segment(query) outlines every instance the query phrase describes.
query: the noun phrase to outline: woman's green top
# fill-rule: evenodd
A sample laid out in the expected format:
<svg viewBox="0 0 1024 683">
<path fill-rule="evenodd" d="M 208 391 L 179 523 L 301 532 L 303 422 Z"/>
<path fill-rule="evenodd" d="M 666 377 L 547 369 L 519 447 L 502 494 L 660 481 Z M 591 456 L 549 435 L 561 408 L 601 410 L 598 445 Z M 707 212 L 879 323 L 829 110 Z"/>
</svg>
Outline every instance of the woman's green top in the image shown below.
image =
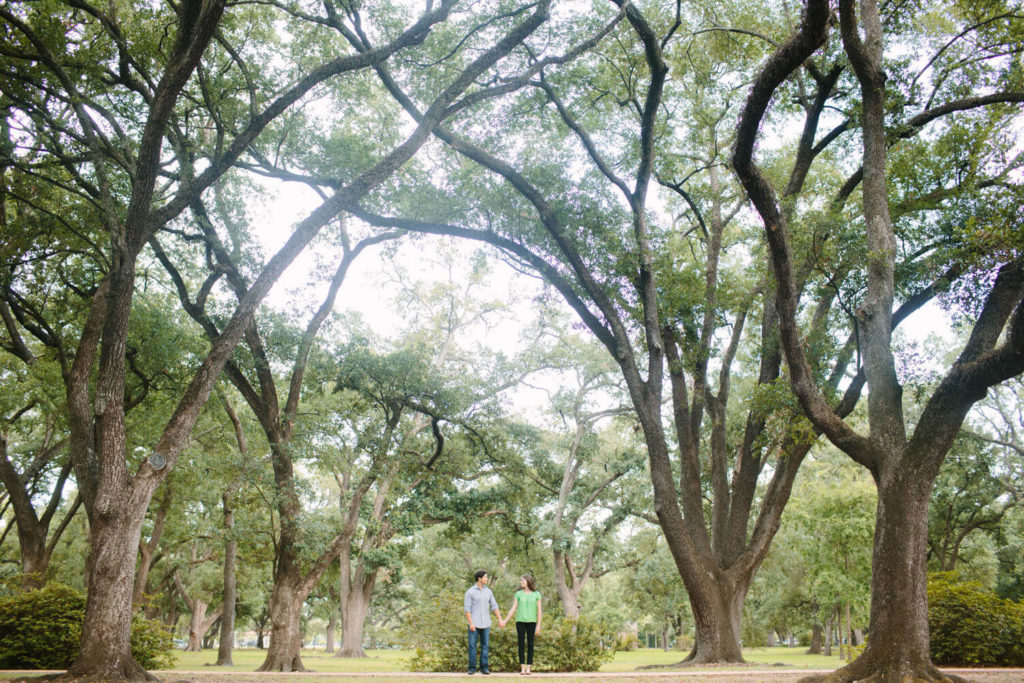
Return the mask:
<svg viewBox="0 0 1024 683">
<path fill-rule="evenodd" d="M 514 599 L 518 602 L 516 613 L 516 622 L 537 622 L 537 617 L 538 613 L 537 606 L 541 599 L 541 594 L 537 591 L 530 591 L 520 590 L 515 593 Z"/>
</svg>

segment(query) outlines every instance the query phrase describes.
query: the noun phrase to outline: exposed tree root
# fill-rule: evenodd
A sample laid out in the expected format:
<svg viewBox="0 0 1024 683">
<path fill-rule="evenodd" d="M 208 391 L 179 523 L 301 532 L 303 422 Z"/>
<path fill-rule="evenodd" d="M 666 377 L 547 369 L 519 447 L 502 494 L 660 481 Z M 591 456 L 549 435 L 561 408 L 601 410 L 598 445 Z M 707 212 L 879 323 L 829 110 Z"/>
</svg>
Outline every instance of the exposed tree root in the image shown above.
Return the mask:
<svg viewBox="0 0 1024 683">
<path fill-rule="evenodd" d="M 270 657 L 256 670 L 262 672 L 305 672 L 307 670 L 302 663 L 301 656 L 297 655 L 293 657 Z"/>
<path fill-rule="evenodd" d="M 73 668 L 67 672 L 40 676 L 24 677 L 15 679 L 16 682 L 35 683 L 42 681 L 52 681 L 60 683 L 100 683 L 120 681 L 159 681 L 160 679 L 147 671 L 133 659 L 129 658 L 127 663 L 84 672 L 77 671 Z"/>
<path fill-rule="evenodd" d="M 749 663 L 744 660 L 711 659 L 702 657 L 695 657 L 691 655 L 683 660 L 674 663 L 664 664 L 655 664 L 640 666 L 636 670 L 665 670 L 684 669 L 697 666 L 726 664 L 740 666 L 749 666 Z"/>
<path fill-rule="evenodd" d="M 970 680 L 951 674 L 945 673 L 929 662 L 921 664 L 904 661 L 883 660 L 878 657 L 867 657 L 863 656 L 839 670 L 826 674 L 816 674 L 801 678 L 799 683 L 970 683 Z"/>
</svg>

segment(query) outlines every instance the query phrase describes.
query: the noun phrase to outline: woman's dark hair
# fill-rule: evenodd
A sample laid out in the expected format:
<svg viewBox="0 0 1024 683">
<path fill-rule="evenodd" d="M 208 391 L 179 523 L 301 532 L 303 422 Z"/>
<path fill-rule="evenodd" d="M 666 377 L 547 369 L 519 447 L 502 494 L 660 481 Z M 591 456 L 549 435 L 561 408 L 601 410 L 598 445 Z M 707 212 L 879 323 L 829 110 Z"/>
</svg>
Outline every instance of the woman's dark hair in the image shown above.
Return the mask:
<svg viewBox="0 0 1024 683">
<path fill-rule="evenodd" d="M 536 590 L 535 587 L 535 581 L 533 575 L 526 574 L 521 577 L 527 582 L 528 589 L 532 592 Z"/>
<path fill-rule="evenodd" d="M 475 580 L 478 581 L 483 577 L 487 575 L 488 571 L 482 569 L 475 572 Z"/>
</svg>

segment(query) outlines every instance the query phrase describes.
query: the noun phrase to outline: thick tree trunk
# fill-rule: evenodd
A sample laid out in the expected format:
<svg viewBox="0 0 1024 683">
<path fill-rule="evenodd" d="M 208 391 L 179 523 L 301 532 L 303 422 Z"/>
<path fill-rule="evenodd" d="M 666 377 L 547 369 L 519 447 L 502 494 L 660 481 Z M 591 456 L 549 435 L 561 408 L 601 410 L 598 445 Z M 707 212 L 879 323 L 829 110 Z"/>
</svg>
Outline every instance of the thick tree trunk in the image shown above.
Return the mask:
<svg viewBox="0 0 1024 683">
<path fill-rule="evenodd" d="M 894 466 L 880 477 L 872 561 L 870 637 L 863 653 L 853 662 L 832 674 L 808 677 L 804 681 L 826 681 L 830 683 L 843 683 L 866 680 L 881 683 L 901 683 L 905 681 L 931 681 L 945 683 L 964 680 L 940 671 L 930 661 L 926 582 L 926 558 L 929 494 L 933 480 L 905 466 Z M 849 637 L 849 624 L 843 630 L 844 637 Z"/>
<path fill-rule="evenodd" d="M 816 623 L 813 627 L 811 640 L 809 649 L 806 654 L 822 654 L 823 640 L 823 630 L 822 625 Z"/>
<path fill-rule="evenodd" d="M 282 672 L 305 671 L 301 658 L 302 641 L 300 627 L 301 609 L 308 594 L 297 587 L 300 583 L 297 577 L 292 580 L 279 576 L 273 589 L 269 604 L 269 613 L 271 622 L 270 643 L 265 660 L 257 671 L 278 671 Z"/>
<path fill-rule="evenodd" d="M 91 570 L 88 574 L 86 611 L 83 624 L 79 656 L 68 672 L 71 677 L 98 680 L 158 680 L 145 671 L 133 658 L 130 648 L 130 631 L 132 608 L 132 595 L 135 561 L 145 510 L 121 510 L 122 515 L 103 518 L 91 514 Z"/>
<path fill-rule="evenodd" d="M 44 544 L 30 544 L 22 543 L 21 548 L 22 580 L 22 590 L 31 590 L 40 588 L 46 583 L 46 573 L 49 563 L 49 553 L 45 552 Z"/>
<path fill-rule="evenodd" d="M 773 629 L 769 629 L 766 640 L 768 647 L 774 647 L 777 643 L 777 637 L 775 632 Z"/>
<path fill-rule="evenodd" d="M 749 575 L 739 581 L 721 579 L 714 581 L 710 579 L 700 581 L 697 590 L 688 590 L 695 621 L 695 645 L 685 662 L 692 664 L 719 662 L 743 662 L 740 634 L 743 608 L 750 580 Z"/>
<path fill-rule="evenodd" d="M 369 603 L 363 590 L 351 590 L 342 604 L 342 634 L 341 645 L 337 657 L 366 657 L 363 645 L 365 620 L 368 612 Z"/>
</svg>

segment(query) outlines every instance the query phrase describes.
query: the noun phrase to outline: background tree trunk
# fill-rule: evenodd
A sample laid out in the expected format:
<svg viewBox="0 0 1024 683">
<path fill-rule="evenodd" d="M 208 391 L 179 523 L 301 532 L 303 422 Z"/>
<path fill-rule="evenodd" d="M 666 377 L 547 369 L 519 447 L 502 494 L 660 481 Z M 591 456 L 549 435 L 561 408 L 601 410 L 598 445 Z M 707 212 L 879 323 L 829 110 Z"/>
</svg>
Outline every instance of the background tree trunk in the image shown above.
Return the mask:
<svg viewBox="0 0 1024 683">
<path fill-rule="evenodd" d="M 223 578 L 224 591 L 222 621 L 219 641 L 218 656 L 214 666 L 231 666 L 234 641 L 236 603 L 236 568 L 237 542 L 233 534 L 234 524 L 234 512 L 231 501 L 232 493 L 230 489 L 222 495 L 224 514 L 224 525 L 226 532 Z"/>
<path fill-rule="evenodd" d="M 154 518 L 153 530 L 147 543 L 142 543 L 140 537 L 139 556 L 133 592 L 133 607 L 138 609 L 145 599 L 145 591 L 149 575 L 163 531 L 172 500 L 172 492 L 168 484 Z"/>
<path fill-rule="evenodd" d="M 223 606 L 218 607 L 213 613 L 207 616 L 208 602 L 196 597 L 192 602 L 192 610 L 190 618 L 188 643 L 184 651 L 201 651 L 206 643 L 207 634 L 213 625 L 221 616 Z"/>
<path fill-rule="evenodd" d="M 332 607 L 329 617 L 326 632 L 326 642 L 325 653 L 334 653 L 335 649 L 335 642 L 336 628 L 338 619 L 336 610 Z"/>
<path fill-rule="evenodd" d="M 823 629 L 821 624 L 815 623 L 813 626 L 810 647 L 806 654 L 821 654 L 823 645 Z"/>
<path fill-rule="evenodd" d="M 580 613 L 580 608 L 579 591 L 572 588 L 566 583 L 563 570 L 559 579 L 559 572 L 556 572 L 556 592 L 558 594 L 564 616 L 568 618 L 578 618 Z M 560 560 L 564 561 L 560 553 L 555 552 L 555 556 L 556 568 Z"/>
<path fill-rule="evenodd" d="M 348 591 L 342 602 L 342 635 L 341 644 L 337 657 L 366 657 L 363 645 L 365 624 L 377 572 L 371 569 L 363 578 L 360 586 L 357 582 L 353 590 Z"/>
</svg>

